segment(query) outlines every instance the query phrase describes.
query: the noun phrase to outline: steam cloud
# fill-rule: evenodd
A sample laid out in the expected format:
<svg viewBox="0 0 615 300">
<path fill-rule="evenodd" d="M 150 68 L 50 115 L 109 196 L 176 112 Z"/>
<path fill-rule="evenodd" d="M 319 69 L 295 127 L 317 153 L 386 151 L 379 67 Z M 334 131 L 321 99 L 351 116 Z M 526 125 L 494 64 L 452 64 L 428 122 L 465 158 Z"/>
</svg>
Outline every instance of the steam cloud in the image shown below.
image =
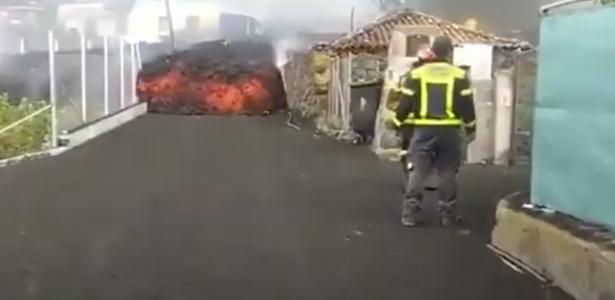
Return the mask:
<svg viewBox="0 0 615 300">
<path fill-rule="evenodd" d="M 281 0 L 227 0 L 218 1 L 223 9 L 254 16 L 260 19 L 268 30 L 273 33 L 290 32 L 299 30 L 321 32 L 345 32 L 349 30 L 350 9 L 355 6 L 356 10 L 356 21 L 358 25 L 374 18 L 380 13 L 377 0 L 295 0 L 291 1 Z M 471 17 L 478 20 L 480 29 L 505 36 L 515 35 L 536 42 L 539 19 L 539 7 L 555 1 L 553 0 L 405 0 L 403 5 L 458 22 L 463 22 Z"/>
</svg>

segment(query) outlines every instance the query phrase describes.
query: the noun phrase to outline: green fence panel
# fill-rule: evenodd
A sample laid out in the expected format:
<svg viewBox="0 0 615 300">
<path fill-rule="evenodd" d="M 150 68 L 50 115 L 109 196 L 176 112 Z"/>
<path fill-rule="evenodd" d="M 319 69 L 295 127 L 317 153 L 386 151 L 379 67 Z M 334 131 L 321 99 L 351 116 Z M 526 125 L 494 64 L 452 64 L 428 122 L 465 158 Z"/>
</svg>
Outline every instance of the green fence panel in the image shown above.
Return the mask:
<svg viewBox="0 0 615 300">
<path fill-rule="evenodd" d="M 558 210 L 588 221 L 607 225 L 615 228 L 615 6 L 597 7 L 543 17 L 542 21 L 534 128 L 532 171 L 532 202 L 539 204 L 548 205 Z"/>
</svg>

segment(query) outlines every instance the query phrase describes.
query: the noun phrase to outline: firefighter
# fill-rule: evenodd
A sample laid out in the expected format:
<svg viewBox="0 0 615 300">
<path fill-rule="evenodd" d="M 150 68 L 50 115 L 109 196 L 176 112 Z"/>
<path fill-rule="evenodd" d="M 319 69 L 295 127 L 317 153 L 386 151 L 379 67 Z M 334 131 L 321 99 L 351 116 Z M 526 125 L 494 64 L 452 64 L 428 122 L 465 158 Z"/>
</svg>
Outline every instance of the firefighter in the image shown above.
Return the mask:
<svg viewBox="0 0 615 300">
<path fill-rule="evenodd" d="M 457 191 L 456 174 L 461 162 L 461 129 L 472 140 L 476 129 L 475 113 L 472 90 L 465 71 L 451 64 L 450 60 L 453 50 L 453 42 L 448 37 L 438 37 L 433 41 L 432 50 L 435 58 L 409 73 L 401 90 L 402 96 L 396 112 L 395 124 L 399 125 L 410 116 L 413 116 L 414 133 L 409 148 L 409 155 L 413 168 L 409 178 L 402 210 L 402 224 L 406 226 L 418 226 L 422 224 L 421 211 L 424 184 L 433 170 L 437 171 L 439 184 L 438 194 L 439 200 L 438 209 L 442 226 L 451 226 L 462 220 L 456 209 Z"/>
<path fill-rule="evenodd" d="M 412 116 L 409 116 L 398 128 L 399 132 L 401 136 L 401 148 L 403 152 L 407 152 L 409 148 L 410 144 L 414 131 L 412 124 Z M 413 64 L 411 70 L 413 70 L 420 67 L 434 58 L 433 52 L 428 48 L 420 50 L 417 54 L 418 60 Z M 408 159 L 408 154 L 401 154 L 401 160 L 402 166 L 407 180 L 409 179 L 409 175 L 413 168 L 412 163 Z M 400 81 L 399 88 L 399 92 L 403 91 L 403 84 L 408 75 L 407 73 Z M 431 187 L 427 187 L 428 190 L 434 190 L 438 188 Z"/>
</svg>

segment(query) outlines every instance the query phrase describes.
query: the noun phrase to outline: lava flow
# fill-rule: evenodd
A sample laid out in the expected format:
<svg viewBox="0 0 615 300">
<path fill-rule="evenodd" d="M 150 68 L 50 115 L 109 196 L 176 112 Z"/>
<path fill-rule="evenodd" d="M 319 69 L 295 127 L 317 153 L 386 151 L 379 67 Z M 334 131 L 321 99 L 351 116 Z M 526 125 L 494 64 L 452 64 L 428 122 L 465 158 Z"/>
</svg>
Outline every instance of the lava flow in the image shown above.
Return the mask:
<svg viewBox="0 0 615 300">
<path fill-rule="evenodd" d="M 209 42 L 196 45 L 189 49 L 157 60 L 145 65 L 139 76 L 137 91 L 140 101 L 147 101 L 151 112 L 179 114 L 262 114 L 285 108 L 285 94 L 280 72 L 268 57 L 268 45 L 248 43 L 232 44 L 217 42 Z M 246 45 L 260 51 L 247 52 Z"/>
</svg>

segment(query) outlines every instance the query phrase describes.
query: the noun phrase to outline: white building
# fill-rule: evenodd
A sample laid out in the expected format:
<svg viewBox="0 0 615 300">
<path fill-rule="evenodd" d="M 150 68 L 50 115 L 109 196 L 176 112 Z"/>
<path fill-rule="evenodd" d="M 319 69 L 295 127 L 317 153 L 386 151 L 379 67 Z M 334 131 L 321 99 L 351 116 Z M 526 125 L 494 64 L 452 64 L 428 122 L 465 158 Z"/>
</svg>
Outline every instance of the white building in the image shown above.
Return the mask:
<svg viewBox="0 0 615 300">
<path fill-rule="evenodd" d="M 115 12 L 103 9 L 103 3 L 75 3 L 73 4 L 63 4 L 58 7 L 57 18 L 58 22 L 64 30 L 68 31 L 72 30 L 76 30 L 80 33 L 88 32 L 103 36 L 104 35 L 114 35 L 119 32 L 120 15 Z"/>
<path fill-rule="evenodd" d="M 126 27 L 126 32 L 122 32 L 121 25 L 123 16 L 116 11 L 106 10 L 101 2 L 64 4 L 58 8 L 58 23 L 67 31 L 73 30 L 101 36 L 106 35 L 124 35 L 131 41 L 158 42 L 169 36 L 169 21 L 164 0 L 137 0 L 131 11 L 127 14 Z M 197 35 L 199 40 L 206 40 L 236 36 L 237 32 L 247 35 L 260 34 L 260 24 L 255 19 L 245 16 L 222 13 L 216 4 L 197 0 L 173 0 L 169 1 L 174 30 L 177 36 Z"/>
<path fill-rule="evenodd" d="M 219 30 L 220 16 L 221 12 L 215 4 L 196 0 L 175 0 L 170 2 L 171 13 L 173 26 L 175 32 L 198 31 L 207 39 L 217 38 Z M 165 1 L 157 0 L 137 0 L 134 7 L 129 15 L 127 37 L 132 40 L 153 42 L 159 41 L 161 37 L 169 36 L 169 21 L 165 4 Z"/>
</svg>

